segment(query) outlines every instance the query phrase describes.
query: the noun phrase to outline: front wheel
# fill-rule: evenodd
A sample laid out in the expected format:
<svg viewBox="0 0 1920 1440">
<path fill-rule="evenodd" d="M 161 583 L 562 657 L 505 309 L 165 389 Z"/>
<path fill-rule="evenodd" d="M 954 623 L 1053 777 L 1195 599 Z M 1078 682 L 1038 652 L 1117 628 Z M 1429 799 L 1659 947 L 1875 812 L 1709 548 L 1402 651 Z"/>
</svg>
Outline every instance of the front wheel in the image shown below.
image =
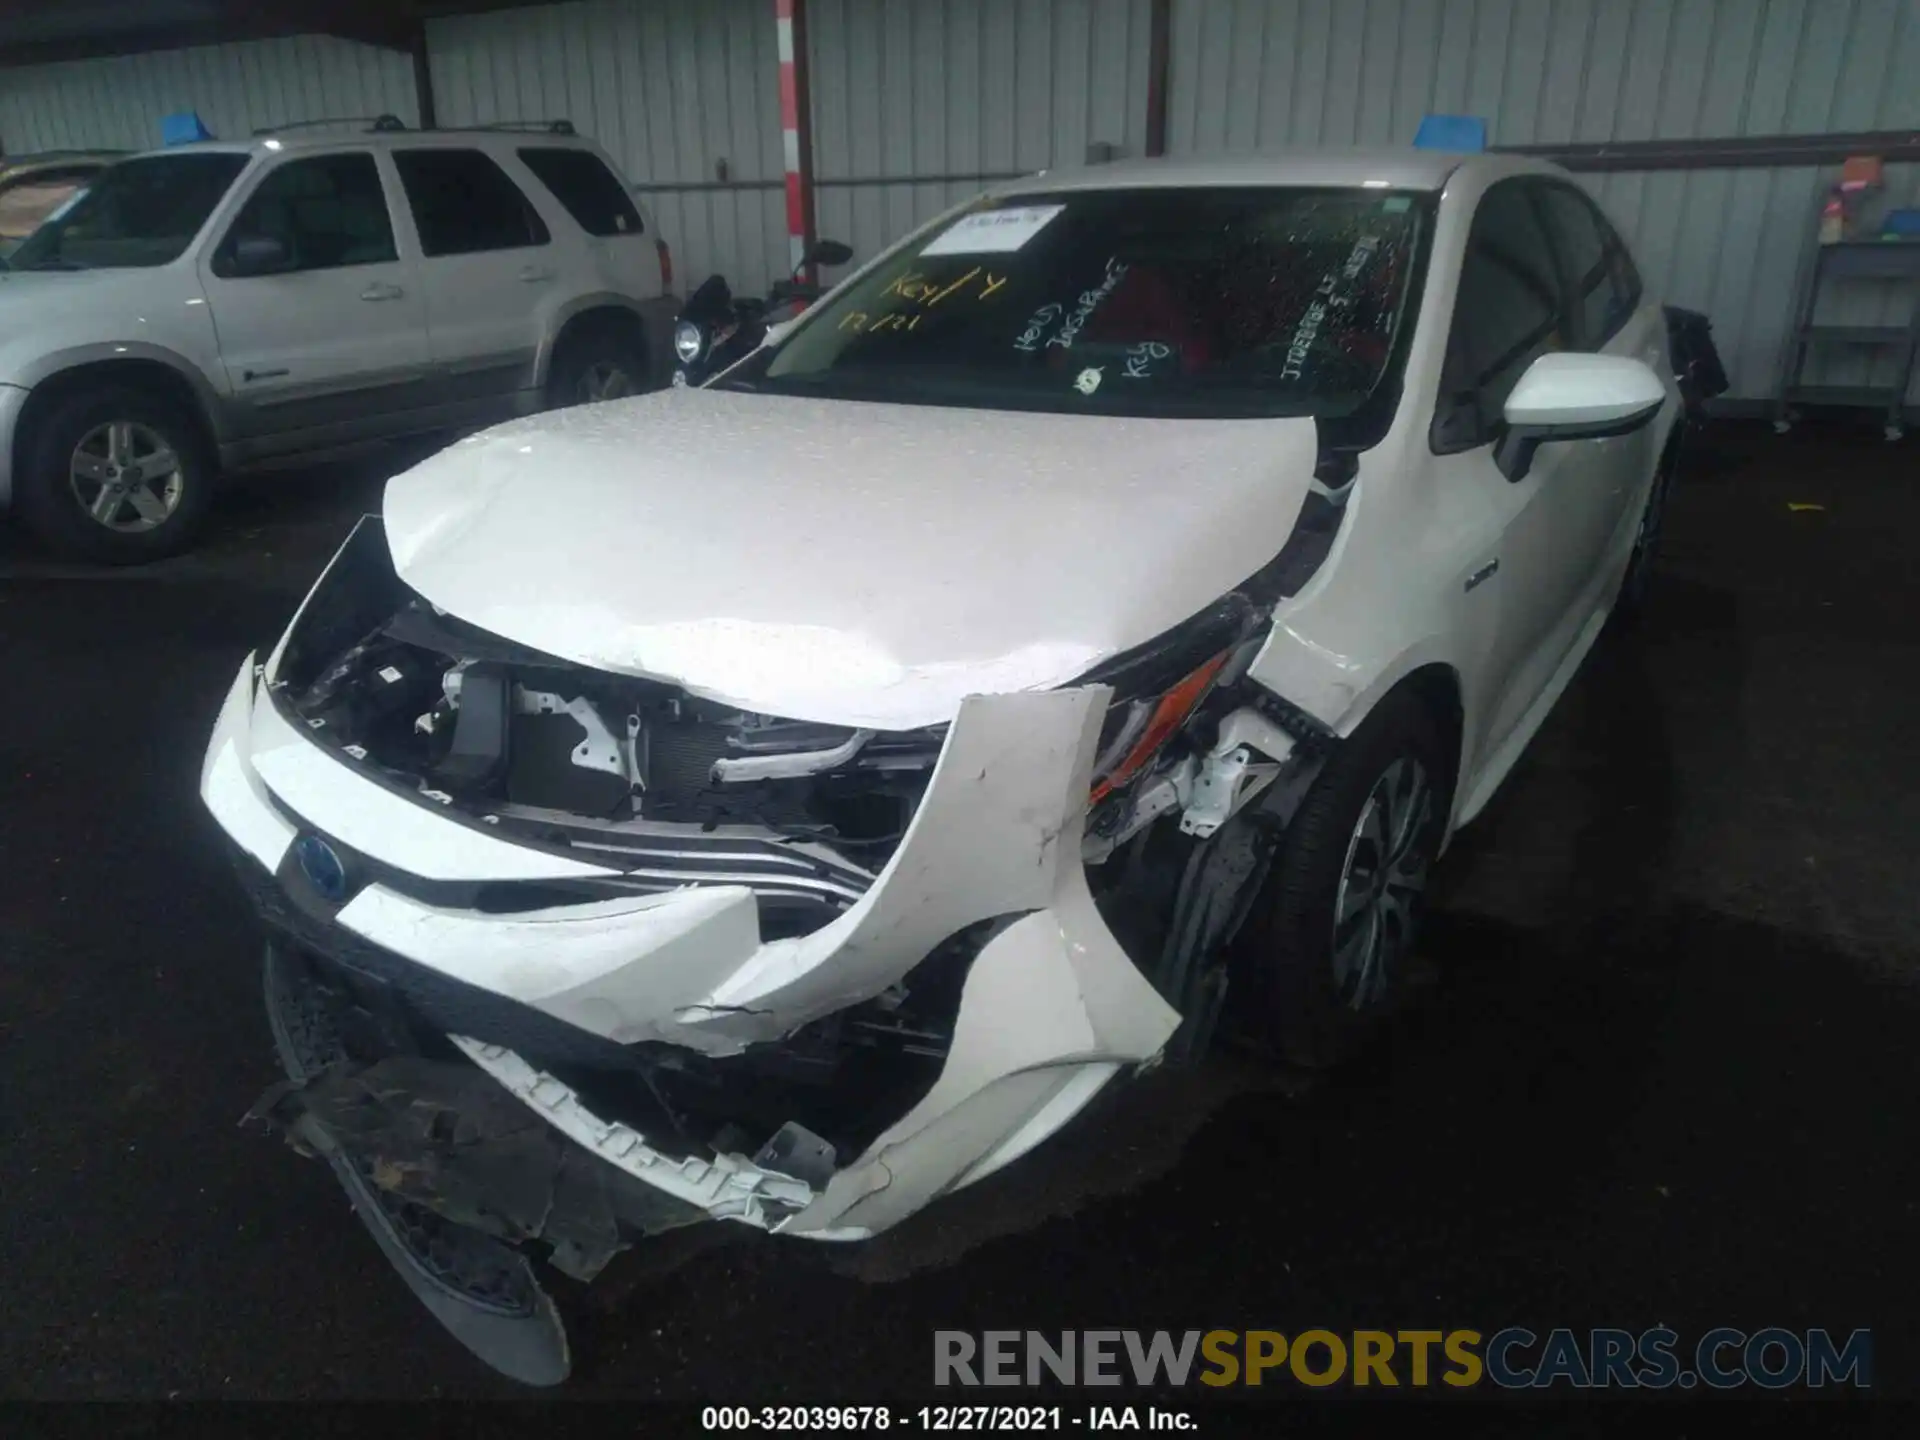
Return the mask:
<svg viewBox="0 0 1920 1440">
<path fill-rule="evenodd" d="M 1329 760 L 1287 830 L 1268 884 L 1265 923 L 1254 932 L 1246 959 L 1266 982 L 1274 1036 L 1288 1061 L 1315 1068 L 1336 1064 L 1356 1051 L 1398 1007 L 1409 986 L 1410 958 L 1429 872 L 1441 846 L 1450 810 L 1454 762 L 1430 711 L 1414 693 L 1389 696 Z"/>
<path fill-rule="evenodd" d="M 65 557 L 116 565 L 143 563 L 177 553 L 190 543 L 211 501 L 216 468 L 195 419 L 173 400 L 138 389 L 103 385 L 57 399 L 29 436 L 19 498 L 23 520 L 48 550 Z"/>
<path fill-rule="evenodd" d="M 610 326 L 568 339 L 555 357 L 549 378 L 546 402 L 555 408 L 613 400 L 638 394 L 645 388 L 646 364 L 638 345 Z"/>
</svg>

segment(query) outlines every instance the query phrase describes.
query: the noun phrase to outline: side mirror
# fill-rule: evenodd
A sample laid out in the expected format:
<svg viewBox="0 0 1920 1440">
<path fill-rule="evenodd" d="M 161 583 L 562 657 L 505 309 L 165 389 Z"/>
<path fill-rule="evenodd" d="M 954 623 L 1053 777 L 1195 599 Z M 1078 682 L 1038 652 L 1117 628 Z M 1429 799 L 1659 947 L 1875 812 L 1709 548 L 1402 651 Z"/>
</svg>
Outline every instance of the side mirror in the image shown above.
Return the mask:
<svg viewBox="0 0 1920 1440">
<path fill-rule="evenodd" d="M 287 246 L 280 238 L 264 235 L 243 235 L 236 238 L 231 247 L 228 269 L 230 274 L 236 277 L 251 277 L 283 272 L 291 268 L 292 258 Z"/>
<path fill-rule="evenodd" d="M 1507 429 L 1493 451 L 1495 463 L 1512 483 L 1528 475 L 1537 448 L 1544 443 L 1624 436 L 1650 423 L 1667 399 L 1666 387 L 1650 366 L 1635 358 L 1594 354 L 1557 352 L 1541 355 L 1525 371 L 1505 402 L 1504 413 Z"/>
<path fill-rule="evenodd" d="M 830 268 L 843 266 L 853 260 L 853 249 L 845 243 L 829 239 L 818 239 L 806 253 L 806 263 Z"/>
<path fill-rule="evenodd" d="M 732 292 L 723 274 L 715 273 L 702 282 L 688 298 L 682 311 L 683 315 L 695 317 L 710 315 L 724 315 L 732 307 Z"/>
</svg>

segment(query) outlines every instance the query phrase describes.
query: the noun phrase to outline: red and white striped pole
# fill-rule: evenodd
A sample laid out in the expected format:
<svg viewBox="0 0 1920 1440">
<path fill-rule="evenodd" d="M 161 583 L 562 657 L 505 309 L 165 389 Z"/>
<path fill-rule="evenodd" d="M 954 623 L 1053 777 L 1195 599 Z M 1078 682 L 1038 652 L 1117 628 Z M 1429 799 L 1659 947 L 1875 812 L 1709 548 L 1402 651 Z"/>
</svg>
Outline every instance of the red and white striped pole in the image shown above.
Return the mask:
<svg viewBox="0 0 1920 1440">
<path fill-rule="evenodd" d="M 805 0 L 775 0 L 778 41 L 779 79 L 790 269 L 813 281 L 812 268 L 803 262 L 814 235 L 811 139 L 805 27 Z"/>
</svg>

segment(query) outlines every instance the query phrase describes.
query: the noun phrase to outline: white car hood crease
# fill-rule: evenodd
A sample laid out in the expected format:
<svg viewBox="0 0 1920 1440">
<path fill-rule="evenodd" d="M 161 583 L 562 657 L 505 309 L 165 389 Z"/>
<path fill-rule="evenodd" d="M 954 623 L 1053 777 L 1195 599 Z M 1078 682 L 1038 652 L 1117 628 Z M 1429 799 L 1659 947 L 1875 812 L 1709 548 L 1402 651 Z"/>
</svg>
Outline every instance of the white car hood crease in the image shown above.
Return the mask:
<svg viewBox="0 0 1920 1440">
<path fill-rule="evenodd" d="M 762 713 L 886 731 L 950 721 L 965 696 L 1051 688 L 1191 617 L 1270 561 L 1288 538 L 1310 484 L 1318 437 L 1312 420 L 1151 420 L 836 401 L 678 389 L 515 421 L 461 441 L 388 483 L 384 519 L 397 574 L 434 605 L 488 631 L 587 667 L 674 682 L 693 693 Z"/>
</svg>

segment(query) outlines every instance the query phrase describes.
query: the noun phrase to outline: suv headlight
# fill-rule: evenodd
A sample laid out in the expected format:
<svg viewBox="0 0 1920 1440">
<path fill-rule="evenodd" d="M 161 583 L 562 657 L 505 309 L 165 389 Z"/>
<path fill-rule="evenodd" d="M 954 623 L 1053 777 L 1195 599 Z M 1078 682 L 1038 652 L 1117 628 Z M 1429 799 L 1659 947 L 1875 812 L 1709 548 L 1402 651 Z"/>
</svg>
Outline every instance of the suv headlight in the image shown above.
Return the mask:
<svg viewBox="0 0 1920 1440">
<path fill-rule="evenodd" d="M 676 324 L 673 339 L 675 353 L 681 362 L 690 364 L 699 359 L 706 345 L 705 333 L 697 323 L 683 319 Z"/>
</svg>

